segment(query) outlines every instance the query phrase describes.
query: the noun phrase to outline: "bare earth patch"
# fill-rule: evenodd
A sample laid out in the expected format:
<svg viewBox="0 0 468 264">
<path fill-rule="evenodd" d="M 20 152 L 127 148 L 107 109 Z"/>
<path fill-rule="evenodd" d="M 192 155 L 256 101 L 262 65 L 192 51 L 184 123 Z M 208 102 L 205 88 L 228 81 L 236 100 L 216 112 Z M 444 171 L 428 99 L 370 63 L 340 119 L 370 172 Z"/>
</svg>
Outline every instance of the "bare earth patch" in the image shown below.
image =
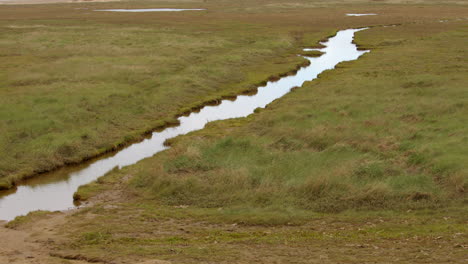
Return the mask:
<svg viewBox="0 0 468 264">
<path fill-rule="evenodd" d="M 0 263 L 9 263 L 13 264 L 18 263 L 57 263 L 49 256 L 49 252 L 53 243 L 58 240 L 56 232 L 56 227 L 62 225 L 65 221 L 65 217 L 70 213 L 61 213 L 43 217 L 34 224 L 30 223 L 25 224 L 20 227 L 8 228 L 3 225 L 0 226 L 0 235 L 2 239 L 0 241 Z"/>
</svg>

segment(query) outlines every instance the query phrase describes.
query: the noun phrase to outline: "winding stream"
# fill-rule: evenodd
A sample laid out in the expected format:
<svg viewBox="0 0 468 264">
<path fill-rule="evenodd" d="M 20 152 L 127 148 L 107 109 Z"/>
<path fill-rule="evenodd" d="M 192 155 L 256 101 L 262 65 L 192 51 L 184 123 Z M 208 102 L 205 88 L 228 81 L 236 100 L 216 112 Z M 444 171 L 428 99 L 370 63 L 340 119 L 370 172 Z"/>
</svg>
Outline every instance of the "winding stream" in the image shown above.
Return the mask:
<svg viewBox="0 0 468 264">
<path fill-rule="evenodd" d="M 121 168 L 138 162 L 168 148 L 163 143 L 168 139 L 194 131 L 203 129 L 206 124 L 211 121 L 243 117 L 253 113 L 256 108 L 262 108 L 276 99 L 286 94 L 294 87 L 301 86 L 304 82 L 316 79 L 319 74 L 326 70 L 333 69 L 339 62 L 355 60 L 368 51 L 359 51 L 353 41 L 354 33 L 364 29 L 348 29 L 340 31 L 326 42 L 322 43 L 326 48 L 317 49 L 325 53 L 318 58 L 304 57 L 312 63 L 308 66 L 301 68 L 296 75 L 283 77 L 277 81 L 270 81 L 264 86 L 258 88 L 258 92 L 254 95 L 240 95 L 234 101 L 224 100 L 217 106 L 206 106 L 198 112 L 194 112 L 187 116 L 179 117 L 180 125 L 176 127 L 170 127 L 158 132 L 153 132 L 150 138 L 131 145 L 119 151 L 81 165 L 68 167 L 36 177 L 21 184 L 14 190 L 0 193 L 0 220 L 11 220 L 18 216 L 37 210 L 64 210 L 74 207 L 73 195 L 79 186 L 89 183 L 102 176 L 116 167 Z"/>
</svg>

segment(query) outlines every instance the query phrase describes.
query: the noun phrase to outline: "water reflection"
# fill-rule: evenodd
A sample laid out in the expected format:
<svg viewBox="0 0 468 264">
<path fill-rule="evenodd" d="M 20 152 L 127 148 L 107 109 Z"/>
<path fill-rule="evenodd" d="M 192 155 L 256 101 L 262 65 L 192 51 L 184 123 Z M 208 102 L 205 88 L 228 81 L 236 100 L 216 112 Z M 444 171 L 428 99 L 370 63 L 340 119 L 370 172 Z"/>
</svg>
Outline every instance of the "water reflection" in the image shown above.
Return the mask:
<svg viewBox="0 0 468 264">
<path fill-rule="evenodd" d="M 372 13 L 365 13 L 361 14 L 355 13 L 348 13 L 350 14 L 346 14 L 346 16 L 371 16 L 376 15 L 378 14 Z"/>
<path fill-rule="evenodd" d="M 205 9 L 179 9 L 165 8 L 162 8 L 158 9 L 109 9 L 95 10 L 93 11 L 112 12 L 171 12 L 190 11 L 196 11 L 207 10 Z"/>
</svg>

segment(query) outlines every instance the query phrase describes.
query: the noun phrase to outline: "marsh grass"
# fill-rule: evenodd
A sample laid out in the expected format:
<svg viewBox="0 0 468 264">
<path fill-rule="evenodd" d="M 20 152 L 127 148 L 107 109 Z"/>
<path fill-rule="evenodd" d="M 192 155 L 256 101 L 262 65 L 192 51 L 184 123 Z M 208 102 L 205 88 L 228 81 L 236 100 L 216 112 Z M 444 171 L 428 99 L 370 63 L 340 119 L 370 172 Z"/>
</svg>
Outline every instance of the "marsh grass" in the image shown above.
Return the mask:
<svg viewBox="0 0 468 264">
<path fill-rule="evenodd" d="M 177 29 L 160 26 L 114 24 L 105 22 L 72 20 L 68 21 L 48 20 L 7 22 L 1 21 L 0 32 L 2 36 L 1 49 L 2 62 L 0 111 L 2 136 L 0 140 L 0 169 L 1 187 L 8 188 L 20 178 L 51 169 L 64 164 L 76 163 L 115 148 L 120 145 L 137 140 L 153 128 L 171 122 L 175 115 L 224 95 L 236 95 L 274 74 L 288 71 L 303 60 L 294 54 L 294 40 L 285 32 L 279 38 L 261 30 L 239 28 L 231 30 L 230 34 L 222 33 L 212 34 L 222 28 L 211 25 L 196 29 L 191 27 Z M 251 68 L 258 67 L 259 63 L 266 64 L 252 73 Z M 12 27 L 16 23 L 22 27 Z"/>
<path fill-rule="evenodd" d="M 464 6 L 439 5 L 440 1 L 417 1 L 418 5 L 390 5 L 398 1 L 298 1 L 292 3 L 285 1 L 208 1 L 206 5 L 212 11 L 182 16 L 171 14 L 147 14 L 136 17 L 131 14 L 90 14 L 85 20 L 80 12 L 65 11 L 68 5 L 25 7 L 8 7 L 0 9 L 1 56 L 9 59 L 0 61 L 1 105 L 1 165 L 3 176 L 19 170 L 43 168 L 112 147 L 118 142 L 137 138 L 147 124 L 158 125 L 207 101 L 245 91 L 273 75 L 291 71 L 299 62 L 295 54 L 339 29 L 377 25 L 402 24 L 398 27 L 374 28 L 358 33 L 354 42 L 373 51 L 356 61 L 344 63 L 299 88 L 248 117 L 211 123 L 205 129 L 170 141 L 172 148 L 127 168 L 112 172 L 77 191 L 81 199 L 96 198 L 96 204 L 77 211 L 59 229 L 69 240 L 65 243 L 55 243 L 52 255 L 60 258 L 132 263 L 141 259 L 165 259 L 182 263 L 218 262 L 349 263 L 376 262 L 464 263 L 466 252 L 467 128 L 466 21 L 455 21 L 467 12 Z M 343 14 L 363 10 L 380 16 L 348 18 Z M 19 227 L 35 218 L 19 217 L 11 223 Z M 111 5 L 138 6 L 140 1 Z M 443 17 L 454 18 L 449 23 L 436 22 Z M 69 29 L 83 34 L 75 38 Z M 109 3 L 92 5 L 107 8 Z M 71 45 L 79 51 L 67 50 Z"/>
<path fill-rule="evenodd" d="M 356 42 L 375 47 L 373 52 L 354 62 L 341 64 L 337 69 L 322 74 L 318 80 L 308 83 L 249 117 L 210 123 L 206 129 L 177 138 L 171 142 L 172 148 L 136 165 L 108 175 L 101 181 L 112 182 L 118 177 L 133 175 L 124 193 L 133 195 L 130 204 L 126 198 L 113 209 L 97 206 L 78 213 L 73 219 L 82 226 L 87 225 L 86 234 L 80 229 L 74 233 L 71 244 L 63 247 L 64 252 L 80 252 L 88 256 L 112 260 L 107 254 L 109 249 L 122 258 L 136 255 L 145 258 L 155 257 L 187 263 L 206 261 L 257 261 L 268 264 L 271 256 L 301 263 L 327 254 L 326 262 L 362 263 L 363 259 L 376 262 L 411 261 L 417 258 L 424 262 L 463 262 L 463 242 L 466 238 L 466 194 L 467 182 L 466 153 L 463 145 L 466 114 L 463 103 L 466 99 L 464 68 L 468 66 L 455 59 L 443 59 L 461 56 L 465 28 L 455 23 L 447 26 L 409 25 L 387 31 L 374 29 L 358 33 Z M 406 38 L 390 50 L 380 48 L 381 39 Z M 99 216 L 86 222 L 77 220 L 88 214 Z M 255 249 L 255 259 L 247 253 Z M 431 56 L 425 55 L 433 50 L 439 51 Z M 425 89 L 415 93 L 407 89 Z M 115 188 L 104 183 L 110 191 Z M 99 233 L 106 232 L 103 239 Z"/>
<path fill-rule="evenodd" d="M 136 176 L 129 182 L 136 192 L 159 205 L 176 206 L 182 205 L 198 208 L 250 211 L 263 210 L 274 212 L 278 219 L 283 219 L 281 207 L 298 212 L 305 211 L 334 213 L 349 210 L 392 210 L 439 209 L 444 207 L 461 205 L 466 198 L 467 179 L 466 154 L 464 143 L 466 112 L 463 102 L 466 98 L 465 82 L 462 68 L 467 67 L 458 58 L 463 57 L 462 38 L 464 30 L 459 22 L 446 25 L 432 23 L 430 30 L 424 25 L 406 25 L 395 28 L 376 28 L 358 33 L 355 41 L 374 50 L 358 61 L 342 63 L 337 69 L 323 73 L 318 80 L 308 83 L 250 117 L 210 123 L 204 130 L 171 140 L 173 148 L 129 169 L 129 173 Z M 432 50 L 438 51 L 432 57 L 425 56 Z M 388 42 L 396 43 L 390 48 Z M 395 42 L 391 39 L 405 40 Z M 289 211 L 286 215 L 295 215 Z"/>
<path fill-rule="evenodd" d="M 337 28 L 346 28 L 417 21 L 419 23 L 447 17 L 458 17 L 463 7 L 438 6 L 426 5 L 424 10 L 411 4 L 403 10 L 397 6 L 378 4 L 368 6 L 369 12 L 386 13 L 372 18 L 350 18 L 343 15 L 352 8 L 340 0 L 335 3 L 342 4 L 331 9 L 321 8 L 330 4 L 326 1 L 298 1 L 296 6 L 277 4 L 282 2 L 249 1 L 241 4 L 228 1 L 184 2 L 133 1 L 129 3 L 99 3 L 3 6 L 0 12 L 0 70 L 0 188 L 8 188 L 20 179 L 67 164 L 76 163 L 141 139 L 143 135 L 154 128 L 174 121 L 174 116 L 200 107 L 204 103 L 250 91 L 269 78 L 288 72 L 303 61 L 295 55 L 301 53 L 301 48 L 317 45 L 317 41 L 336 32 Z M 116 13 L 89 12 L 93 9 L 145 7 L 155 6 L 190 8 L 203 7 L 209 11 L 178 13 Z M 426 10 L 438 10 L 436 16 Z M 89 10 L 70 8 L 84 6 Z"/>
<path fill-rule="evenodd" d="M 26 215 L 17 217 L 13 220 L 8 222 L 5 226 L 6 227 L 11 229 L 15 229 L 19 227 L 24 227 L 25 225 L 32 224 L 33 222 L 43 218 L 49 216 L 54 213 L 47 211 L 34 211 L 36 212 L 31 212 Z"/>
<path fill-rule="evenodd" d="M 129 260 L 140 258 L 163 259 L 185 263 L 197 263 L 201 261 L 248 261 L 268 262 L 272 254 L 280 258 L 286 254 L 284 261 L 308 262 L 302 260 L 329 253 L 335 261 L 346 259 L 352 263 L 359 263 L 363 258 L 380 262 L 398 259 L 412 259 L 416 251 L 432 248 L 437 254 L 422 255 L 423 262 L 443 259 L 455 262 L 463 258 L 463 248 L 453 246 L 463 243 L 463 233 L 467 231 L 463 215 L 467 212 L 456 208 L 437 211 L 419 211 L 403 213 L 388 211 L 370 212 L 350 211 L 339 214 L 311 214 L 310 211 L 300 213 L 296 210 L 288 211 L 292 216 L 288 218 L 284 207 L 279 215 L 276 210 L 254 209 L 203 209 L 187 206 L 171 207 L 159 206 L 139 200 L 137 204 L 121 203 L 114 209 L 105 209 L 100 206 L 77 212 L 66 230 L 74 230 L 71 243 L 58 246 L 57 251 L 63 256 L 77 256 L 104 261 Z M 451 252 L 442 257 L 439 253 L 446 251 Z M 382 254 L 366 254 L 367 250 Z M 255 249 L 254 258 L 248 253 Z M 290 252 L 301 252 L 299 256 Z M 392 251 L 396 247 L 401 247 L 396 251 Z"/>
<path fill-rule="evenodd" d="M 464 202 L 468 180 L 465 141 L 467 113 L 463 103 L 466 99 L 466 78 L 462 72 L 468 66 L 459 60 L 466 51 L 462 47 L 463 29 L 455 23 L 447 27 L 433 25 L 430 30 L 420 25 L 407 25 L 396 28 L 372 29 L 358 33 L 356 42 L 376 49 L 358 61 L 343 63 L 337 70 L 325 72 L 317 81 L 307 83 L 302 87 L 246 119 L 216 122 L 206 129 L 174 140 L 174 148 L 150 161 L 146 161 L 136 168 L 138 173 L 133 186 L 144 190 L 153 199 L 168 205 L 188 205 L 203 208 L 233 208 L 237 207 L 256 208 L 294 208 L 319 212 L 339 212 L 350 209 L 371 210 L 401 210 L 444 207 Z M 406 40 L 393 43 L 391 48 L 386 44 L 394 38 Z M 439 73 L 447 69 L 457 69 L 451 72 Z M 436 52 L 430 58 L 425 55 L 431 52 Z"/>
</svg>

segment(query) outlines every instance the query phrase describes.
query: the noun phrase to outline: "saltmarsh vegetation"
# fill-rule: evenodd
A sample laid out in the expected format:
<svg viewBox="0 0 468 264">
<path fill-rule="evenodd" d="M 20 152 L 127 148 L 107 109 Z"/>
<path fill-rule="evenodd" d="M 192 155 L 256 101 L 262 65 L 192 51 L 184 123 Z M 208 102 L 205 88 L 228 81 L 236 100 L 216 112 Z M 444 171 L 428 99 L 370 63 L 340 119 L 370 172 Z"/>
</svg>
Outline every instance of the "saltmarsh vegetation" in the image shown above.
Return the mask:
<svg viewBox="0 0 468 264">
<path fill-rule="evenodd" d="M 72 245 L 63 248 L 64 255 L 77 253 L 109 260 L 102 247 L 122 257 L 154 257 L 189 263 L 204 261 L 269 261 L 273 251 L 285 262 L 305 262 L 316 256 L 322 262 L 361 263 L 365 261 L 388 262 L 418 260 L 422 262 L 463 262 L 463 241 L 466 237 L 466 191 L 468 187 L 467 116 L 467 69 L 465 41 L 467 33 L 466 21 L 454 20 L 444 23 L 434 20 L 421 23 L 404 23 L 397 27 L 376 27 L 357 33 L 355 41 L 360 47 L 373 50 L 356 61 L 343 63 L 334 70 L 325 72 L 315 81 L 309 82 L 247 118 L 210 123 L 206 129 L 171 140 L 171 149 L 126 169 L 109 174 L 96 183 L 79 189 L 89 197 L 94 193 L 121 188 L 115 209 L 97 206 L 78 213 L 72 220 L 88 229 L 74 232 Z M 77 220 L 88 214 L 98 217 L 88 221 Z M 361 253 L 358 248 L 368 248 L 373 254 Z M 256 257 L 246 253 L 254 249 Z"/>
<path fill-rule="evenodd" d="M 285 30 L 275 33 L 265 26 L 251 27 L 241 21 L 218 24 L 205 19 L 204 13 L 152 14 L 117 14 L 90 13 L 85 10 L 78 11 L 66 5 L 51 5 L 46 8 L 25 6 L 17 7 L 1 7 L 0 36 L 1 69 L 0 78 L 0 188 L 8 188 L 19 179 L 69 163 L 76 163 L 140 138 L 153 129 L 175 121 L 174 116 L 222 96 L 231 96 L 253 88 L 256 83 L 263 81 L 271 74 L 279 74 L 290 70 L 291 66 L 303 63 L 302 59 L 295 56 L 297 40 Z M 72 19 L 51 19 L 51 16 L 67 17 Z"/>
<path fill-rule="evenodd" d="M 272 209 L 293 208 L 323 212 L 338 212 L 349 209 L 408 209 L 444 207 L 462 202 L 466 198 L 468 168 L 467 131 L 467 79 L 464 72 L 468 65 L 462 59 L 468 54 L 462 41 L 467 32 L 462 26 L 464 22 L 454 22 L 448 26 L 440 23 L 430 23 L 430 29 L 420 25 L 404 25 L 393 28 L 374 28 L 358 33 L 357 41 L 373 51 L 357 61 L 342 63 L 337 70 L 323 73 L 317 81 L 310 82 L 247 119 L 215 123 L 202 132 L 193 134 L 175 141 L 174 148 L 154 161 L 145 162 L 135 170 L 139 172 L 134 179 L 134 186 L 148 190 L 149 195 L 170 205 L 182 204 L 206 208 L 246 206 Z"/>
<path fill-rule="evenodd" d="M 305 61 L 295 55 L 302 52 L 301 47 L 311 45 L 339 29 L 361 26 L 363 21 L 368 25 L 399 23 L 407 21 L 424 21 L 432 19 L 429 14 L 411 20 L 411 13 L 427 11 L 415 6 L 403 11 L 391 6 L 385 6 L 386 15 L 378 18 L 351 18 L 343 16 L 357 7 L 344 5 L 331 9 L 313 9 L 330 5 L 327 1 L 298 1 L 293 5 L 283 1 L 252 1 L 240 4 L 229 1 L 186 2 L 152 2 L 88 3 L 76 8 L 66 4 L 23 6 L 2 6 L 0 13 L 0 133 L 0 188 L 9 188 L 20 179 L 67 164 L 79 162 L 138 139 L 151 130 L 174 122 L 175 115 L 189 111 L 211 101 L 249 91 L 272 75 L 276 76 L 289 71 Z M 163 7 L 206 8 L 207 11 L 179 13 L 114 13 L 92 12 L 93 9 L 120 8 L 152 8 L 155 4 Z M 441 7 L 439 11 L 440 17 L 458 16 L 451 8 Z M 372 11 L 383 13 L 384 5 L 371 5 Z M 396 12 L 407 14 L 404 18 L 393 16 Z M 366 1 L 352 1 L 360 4 Z"/>
<path fill-rule="evenodd" d="M 85 200 L 100 194 L 93 205 L 69 217 L 61 230 L 70 236 L 69 243 L 56 244 L 57 256 L 64 258 L 91 259 L 106 262 L 132 261 L 139 258 L 161 258 L 186 263 L 215 262 L 302 262 L 362 263 L 363 259 L 370 262 L 455 262 L 464 260 L 466 234 L 467 142 L 467 78 L 466 21 L 455 20 L 467 12 L 464 6 L 426 5 L 422 6 L 378 4 L 314 9 L 326 6 L 324 1 L 298 1 L 291 3 L 280 1 L 251 1 L 247 4 L 216 2 L 204 16 L 200 13 L 179 17 L 169 14 L 148 15 L 142 20 L 133 15 L 95 17 L 86 23 L 110 27 L 124 20 L 134 27 L 152 30 L 155 25 L 165 25 L 172 30 L 193 36 L 194 43 L 217 36 L 223 41 L 233 41 L 232 46 L 226 47 L 226 56 L 234 56 L 238 61 L 225 66 L 226 74 L 218 81 L 224 87 L 199 94 L 205 96 L 240 91 L 275 74 L 288 71 L 301 60 L 291 54 L 343 28 L 401 23 L 398 27 L 376 27 L 357 33 L 356 43 L 372 52 L 355 61 L 342 64 L 249 117 L 212 123 L 206 129 L 173 140 L 171 149 L 123 170 L 111 172 L 94 183 L 81 188 L 75 196 Z M 274 44 L 279 35 L 289 40 L 290 46 L 274 50 L 268 46 L 269 53 L 263 57 L 239 55 L 237 49 L 251 49 L 252 39 L 237 46 L 239 37 L 269 39 L 268 45 Z M 192 95 L 197 89 L 179 91 L 165 83 L 158 90 L 175 93 L 163 99 Z M 380 16 L 349 18 L 343 14 L 364 10 Z M 228 75 L 240 71 L 249 77 L 238 83 Z M 200 100 L 196 97 L 179 103 L 174 112 Z M 205 52 L 213 55 L 209 63 L 219 63 L 218 47 Z M 128 105 L 116 102 L 116 107 L 108 110 L 110 115 Z M 28 221 L 27 217 L 12 223 L 16 229 Z M 198 80 L 204 83 L 213 76 L 211 72 Z M 177 48 L 176 56 L 193 56 Z M 46 20 L 47 14 L 42 14 L 41 23 L 60 23 Z M 133 102 L 146 102 L 149 93 Z M 170 73 L 184 75 L 184 70 L 179 69 Z M 210 68 L 201 61 L 194 66 Z M 453 20 L 443 23 L 438 20 L 448 17 Z M 152 78 L 154 82 L 161 82 L 162 76 Z M 134 120 L 141 115 L 128 113 Z M 137 81 L 130 87 L 139 87 Z"/>
</svg>

